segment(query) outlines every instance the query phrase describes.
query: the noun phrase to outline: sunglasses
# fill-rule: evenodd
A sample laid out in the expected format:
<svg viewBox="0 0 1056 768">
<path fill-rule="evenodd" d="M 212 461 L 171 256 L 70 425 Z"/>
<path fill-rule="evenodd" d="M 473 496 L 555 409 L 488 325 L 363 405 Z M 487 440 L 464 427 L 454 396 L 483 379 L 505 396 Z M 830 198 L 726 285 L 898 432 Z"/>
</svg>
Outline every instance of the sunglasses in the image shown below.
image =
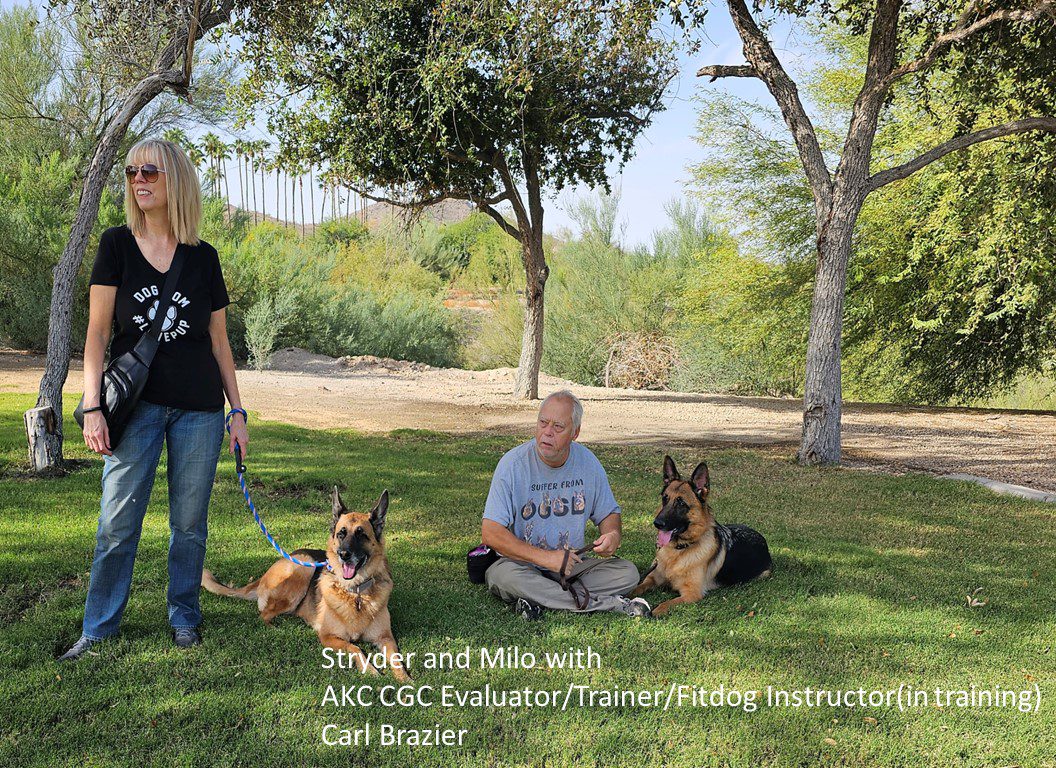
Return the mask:
<svg viewBox="0 0 1056 768">
<path fill-rule="evenodd" d="M 165 173 L 165 170 L 158 168 L 155 164 L 147 163 L 140 166 L 132 165 L 125 166 L 124 173 L 129 180 L 133 180 L 140 171 L 147 182 L 152 183 L 158 181 L 158 173 Z"/>
</svg>

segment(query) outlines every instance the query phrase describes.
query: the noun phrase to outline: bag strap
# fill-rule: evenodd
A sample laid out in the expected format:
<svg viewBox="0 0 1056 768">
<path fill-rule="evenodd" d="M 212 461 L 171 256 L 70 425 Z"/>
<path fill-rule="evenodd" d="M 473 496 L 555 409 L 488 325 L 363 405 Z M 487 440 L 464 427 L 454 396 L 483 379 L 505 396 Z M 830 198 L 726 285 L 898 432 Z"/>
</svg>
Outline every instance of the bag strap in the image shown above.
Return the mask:
<svg viewBox="0 0 1056 768">
<path fill-rule="evenodd" d="M 172 302 L 177 282 L 186 257 L 182 243 L 178 243 L 160 295 L 158 306 L 154 319 L 135 346 L 134 351 L 142 363 L 149 367 L 158 348 L 165 316 Z"/>
</svg>

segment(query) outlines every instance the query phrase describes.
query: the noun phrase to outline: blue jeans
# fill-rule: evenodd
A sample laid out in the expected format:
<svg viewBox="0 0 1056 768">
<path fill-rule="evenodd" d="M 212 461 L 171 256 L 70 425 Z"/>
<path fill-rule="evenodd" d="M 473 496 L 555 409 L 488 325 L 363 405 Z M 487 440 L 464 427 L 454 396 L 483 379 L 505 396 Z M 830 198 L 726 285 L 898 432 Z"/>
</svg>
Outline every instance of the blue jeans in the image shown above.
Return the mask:
<svg viewBox="0 0 1056 768">
<path fill-rule="evenodd" d="M 199 597 L 207 534 L 207 511 L 224 431 L 224 412 L 182 410 L 139 401 L 123 437 L 113 455 L 104 457 L 101 508 L 82 633 L 87 638 L 102 639 L 117 633 L 129 595 L 134 561 L 163 443 L 167 444 L 170 536 L 168 560 L 168 619 L 173 628 L 197 626 L 201 621 Z"/>
</svg>

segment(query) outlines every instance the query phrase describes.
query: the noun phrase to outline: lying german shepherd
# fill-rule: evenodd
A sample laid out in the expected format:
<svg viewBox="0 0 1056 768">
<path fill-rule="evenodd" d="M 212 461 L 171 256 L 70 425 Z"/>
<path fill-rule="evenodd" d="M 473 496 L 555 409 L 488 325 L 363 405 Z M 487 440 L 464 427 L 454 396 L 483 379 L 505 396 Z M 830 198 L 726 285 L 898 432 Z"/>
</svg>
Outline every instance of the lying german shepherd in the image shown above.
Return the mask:
<svg viewBox="0 0 1056 768">
<path fill-rule="evenodd" d="M 655 588 L 670 586 L 680 597 L 663 602 L 653 609 L 652 616 L 662 616 L 676 604 L 697 602 L 708 591 L 717 587 L 742 583 L 770 575 L 772 562 L 766 541 L 756 530 L 744 525 L 723 525 L 716 522 L 707 501 L 709 489 L 709 475 L 706 463 L 702 462 L 697 466 L 688 482 L 682 480 L 670 456 L 665 456 L 663 468 L 664 476 L 661 505 L 653 524 L 658 530 L 656 559 L 644 579 L 628 596 L 635 597 Z"/>
<path fill-rule="evenodd" d="M 281 559 L 269 568 L 263 576 L 239 589 L 220 585 L 209 570 L 203 570 L 202 586 L 211 593 L 256 601 L 261 618 L 268 625 L 278 614 L 293 614 L 300 617 L 316 631 L 323 645 L 346 652 L 355 658 L 363 673 L 379 674 L 354 641 L 363 640 L 380 648 L 395 677 L 402 681 L 410 679 L 400 663 L 391 657 L 398 652 L 387 605 L 393 584 L 382 541 L 383 530 L 388 504 L 388 491 L 383 493 L 369 515 L 347 511 L 335 485 L 332 497 L 333 516 L 326 550 L 300 549 L 291 553 L 298 559 L 329 563 L 330 569 L 323 566 L 314 569 Z"/>
</svg>

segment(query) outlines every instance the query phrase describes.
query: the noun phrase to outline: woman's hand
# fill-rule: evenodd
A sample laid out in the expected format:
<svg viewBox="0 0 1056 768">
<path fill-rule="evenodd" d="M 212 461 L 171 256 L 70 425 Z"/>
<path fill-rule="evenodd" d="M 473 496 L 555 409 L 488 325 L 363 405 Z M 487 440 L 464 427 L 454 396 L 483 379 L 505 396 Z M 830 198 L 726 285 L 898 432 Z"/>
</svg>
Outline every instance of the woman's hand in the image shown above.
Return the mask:
<svg viewBox="0 0 1056 768">
<path fill-rule="evenodd" d="M 101 411 L 94 411 L 84 415 L 83 434 L 86 446 L 94 452 L 104 455 L 113 455 L 110 447 L 108 429 L 104 416 Z"/>
<path fill-rule="evenodd" d="M 244 461 L 248 454 L 248 433 L 245 419 L 241 413 L 235 413 L 231 416 L 230 427 L 229 452 L 234 456 L 236 443 L 240 446 L 242 457 Z"/>
</svg>

